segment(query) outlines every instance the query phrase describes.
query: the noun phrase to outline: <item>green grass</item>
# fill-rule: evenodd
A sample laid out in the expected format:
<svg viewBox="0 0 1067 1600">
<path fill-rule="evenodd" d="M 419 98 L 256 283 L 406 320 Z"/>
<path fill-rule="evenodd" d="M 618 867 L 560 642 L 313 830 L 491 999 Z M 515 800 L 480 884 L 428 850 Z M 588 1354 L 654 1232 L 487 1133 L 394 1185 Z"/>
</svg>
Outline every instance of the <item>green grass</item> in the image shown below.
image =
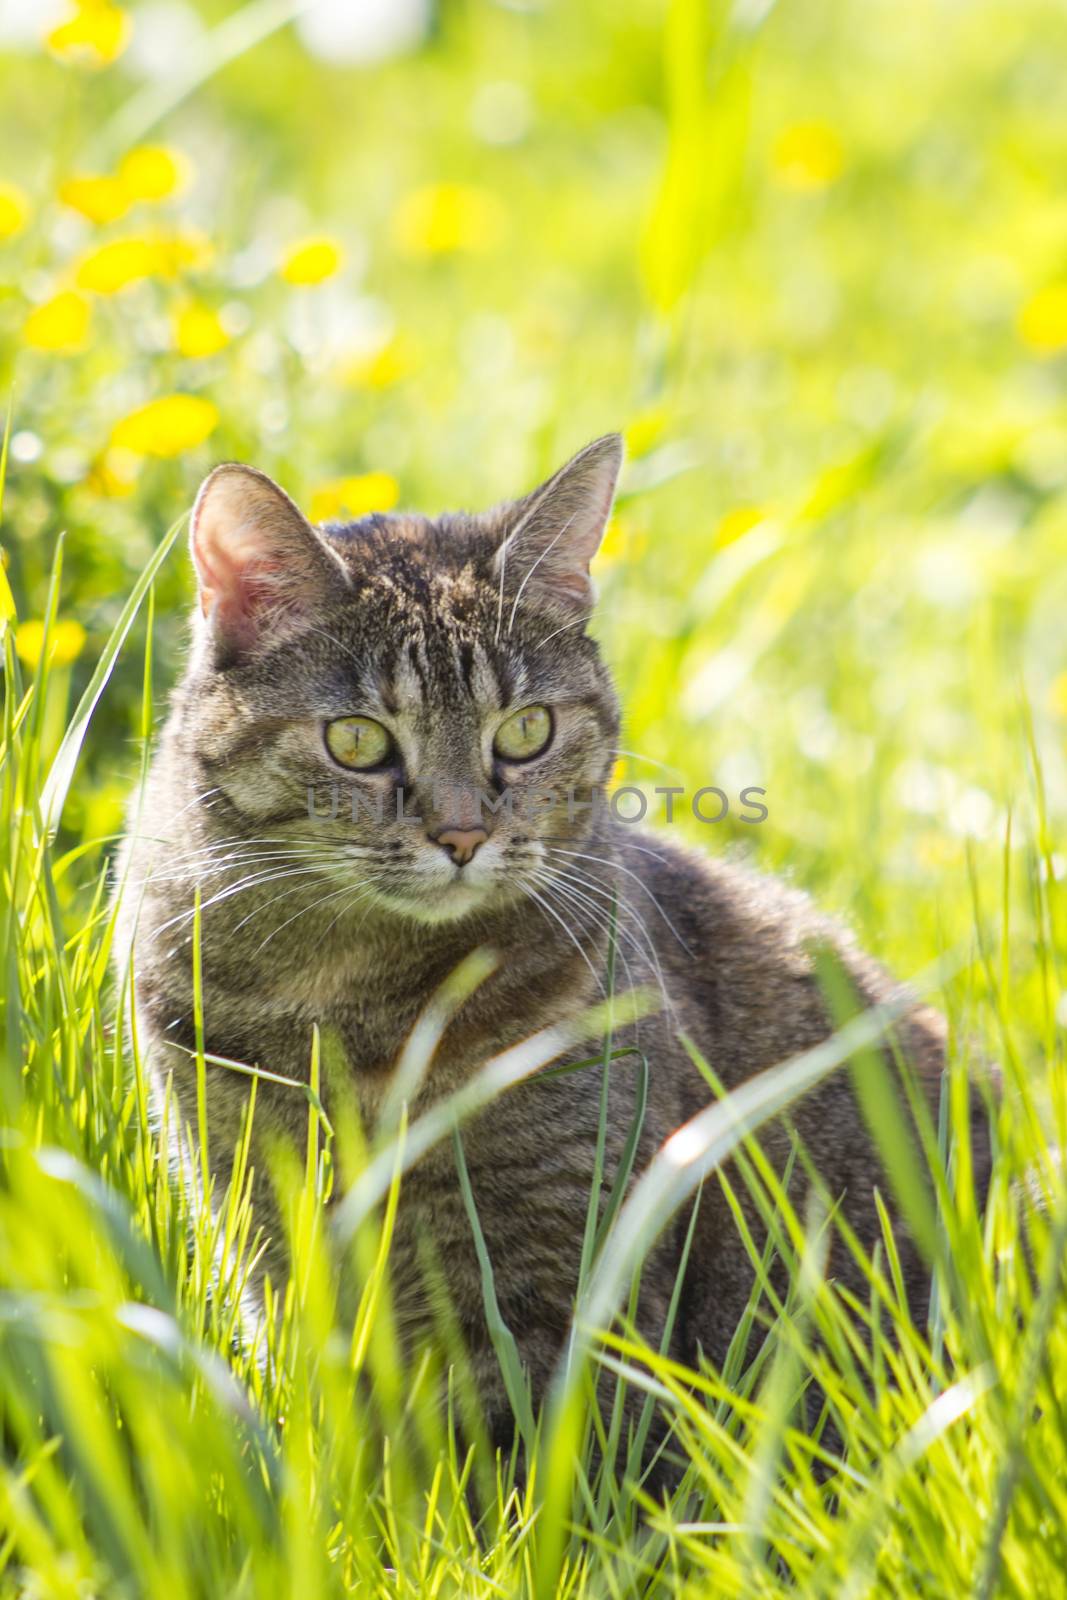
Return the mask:
<svg viewBox="0 0 1067 1600">
<path fill-rule="evenodd" d="M 976 1214 L 969 1184 L 962 1034 L 947 1083 L 940 1126 L 924 1130 L 937 1210 L 934 1216 L 871 1049 L 892 1017 L 854 1017 L 828 1042 L 717 1103 L 708 1065 L 710 1108 L 693 1126 L 682 1158 L 665 1150 L 601 1230 L 591 1207 L 573 1340 L 543 1418 L 533 1418 L 511 1332 L 501 1320 L 472 1199 L 490 1326 L 525 1440 L 527 1472 L 489 1454 L 459 1347 L 448 1336 L 409 1373 L 398 1364 L 389 1304 L 388 1239 L 404 1171 L 430 1140 L 452 1137 L 463 1182 L 462 1119 L 557 1052 L 557 1033 L 509 1051 L 461 1092 L 408 1127 L 403 1090 L 370 1151 L 349 1119 L 327 1124 L 317 1087 L 334 1065 L 316 1042 L 309 1065 L 307 1151 L 278 1163 L 295 1268 L 266 1348 L 241 1335 L 241 1289 L 256 1248 L 245 1146 L 213 1207 L 178 1189 L 167 1170 L 165 1132 L 153 1131 L 136 1041 L 124 1044 L 107 975 L 112 922 L 102 865 L 75 918 L 62 911 L 65 880 L 92 857 L 57 850 L 50 831 L 95 703 L 136 606 L 132 602 L 50 761 L 46 737 L 57 687 L 42 658 L 25 685 L 7 628 L 4 764 L 5 1128 L 0 1226 L 0 1407 L 4 1421 L 2 1593 L 227 1594 L 740 1594 L 1051 1594 L 1067 1562 L 1064 1265 L 1067 1201 L 1049 1145 L 1067 1117 L 1061 1060 L 1034 1081 L 1018 1052 L 1029 1028 L 991 955 L 1030 939 L 1040 988 L 1052 988 L 1058 882 L 1035 858 L 1025 927 L 987 927 L 931 977 L 961 1014 L 996 1026 L 1008 1089 L 995 1115 L 997 1160 L 986 1216 Z M 758 1147 L 758 1125 L 813 1082 L 849 1061 L 860 1075 L 901 1206 L 931 1250 L 935 1289 L 926 1326 L 910 1323 L 890 1232 L 866 1268 L 870 1300 L 851 1306 L 824 1276 L 827 1212 L 797 1216 Z M 758 1357 L 746 1365 L 744 1329 L 722 1373 L 685 1371 L 628 1332 L 626 1310 L 650 1241 L 731 1154 L 770 1226 L 748 1319 L 769 1330 Z M 447 1013 L 485 973 L 477 962 L 450 981 L 415 1036 L 401 1075 L 410 1094 Z M 666 1419 L 678 1487 L 656 1495 L 643 1476 L 652 1419 Z M 354 1324 L 338 1320 L 337 1261 L 357 1288 Z M 645 1070 L 612 1050 L 609 1022 L 603 1052 L 579 1070 Z M 623 1431 L 622 1395 L 631 1384 L 647 1397 L 636 1432 Z M 790 1264 L 790 1290 L 782 1303 L 766 1275 L 772 1251 Z M 193 1160 L 206 1178 L 209 1128 L 186 1129 Z M 804 1426 L 801 1396 L 813 1384 L 824 1399 Z M 598 1371 L 613 1400 L 604 1416 L 592 1402 Z M 325 1222 L 323 1201 L 345 1191 L 336 1225 Z M 150 659 L 146 655 L 143 727 L 150 728 Z"/>
<path fill-rule="evenodd" d="M 134 48 L 94 72 L 0 38 L 0 184 L 16 184 L 25 216 L 0 244 L 0 381 L 12 398 L 0 469 L 3 643 L 0 1289 L 0 1593 L 15 1595 L 695 1596 L 1057 1595 L 1067 1566 L 1067 1198 L 1050 1147 L 1066 1147 L 1067 588 L 1067 331 L 1061 174 L 1067 138 L 1055 95 L 1067 54 L 1063 8 L 1044 0 L 781 0 L 771 7 L 663 0 L 444 3 L 424 48 L 363 70 L 313 60 L 270 0 L 236 8 L 204 0 L 187 13 L 203 30 L 189 58 L 153 79 Z M 336 1067 L 325 1039 L 308 1062 L 306 1148 L 278 1161 L 296 1267 L 266 1353 L 241 1344 L 242 1286 L 257 1247 L 244 1161 L 211 1211 L 172 1184 L 135 1047 L 115 1025 L 108 863 L 180 658 L 191 591 L 178 522 L 203 471 L 223 457 L 255 460 L 310 507 L 325 494 L 475 506 L 526 487 L 593 435 L 623 425 L 630 450 L 617 519 L 598 567 L 600 636 L 625 703 L 626 782 L 766 788 L 767 822 L 677 823 L 703 849 L 735 851 L 806 886 L 949 1018 L 952 1069 L 921 1155 L 906 1143 L 871 1046 L 886 1018 L 850 1018 L 849 996 L 826 974 L 839 1034 L 721 1107 L 708 1061 L 709 1105 L 678 1163 L 661 1156 L 599 1231 L 590 1212 L 573 1340 L 544 1418 L 525 1415 L 523 1377 L 482 1261 L 489 1322 L 527 1440 L 527 1473 L 488 1451 L 458 1344 L 442 1310 L 439 1350 L 413 1373 L 398 1370 L 387 1279 L 391 1219 L 404 1169 L 431 1137 L 462 1143 L 462 1117 L 550 1053 L 550 1041 L 501 1059 L 444 1114 L 409 1125 L 400 1092 L 373 1149 L 344 1115 L 326 1123 L 316 1089 Z M 929 1317 L 911 1326 L 888 1229 L 856 1306 L 824 1279 L 825 1213 L 795 1214 L 758 1150 L 759 1121 L 825 1071 L 852 1073 L 880 1137 L 893 1190 L 934 1262 Z M 650 1237 L 730 1156 L 770 1227 L 752 1303 L 723 1371 L 683 1372 L 635 1339 L 626 1312 Z M 192 173 L 184 189 L 95 223 L 62 198 L 71 176 L 111 173 L 136 139 L 177 151 Z M 983 1057 L 1003 1067 L 990 1204 L 979 1217 L 970 1198 L 964 1076 Z M 211 243 L 109 292 L 76 281 L 99 247 L 165 232 Z M 344 266 L 318 287 L 290 284 L 276 265 L 292 242 L 321 232 L 345 247 Z M 29 315 L 73 286 L 90 324 L 85 340 L 43 349 Z M 414 1037 L 401 1076 L 411 1086 L 476 966 L 455 975 Z M 190 436 L 166 418 L 138 436 L 128 418 L 167 394 L 208 402 Z M 665 1500 L 642 1478 L 643 1446 L 664 1420 L 680 1481 Z M 187 311 L 221 315 L 227 345 L 198 354 L 179 331 Z M 645 1072 L 605 1030 L 586 1070 Z M 353 1320 L 336 1312 L 336 1255 L 356 1288 Z M 784 1302 L 768 1276 L 772 1251 L 790 1264 Z M 636 1434 L 622 1428 L 625 1387 L 640 1391 Z M 135 37 L 155 28 L 149 6 L 130 5 Z M 341 1195 L 339 1236 L 323 1220 L 326 1195 Z M 746 1332 L 757 1323 L 769 1336 L 749 1363 Z M 188 1130 L 195 1163 L 212 1131 Z"/>
</svg>

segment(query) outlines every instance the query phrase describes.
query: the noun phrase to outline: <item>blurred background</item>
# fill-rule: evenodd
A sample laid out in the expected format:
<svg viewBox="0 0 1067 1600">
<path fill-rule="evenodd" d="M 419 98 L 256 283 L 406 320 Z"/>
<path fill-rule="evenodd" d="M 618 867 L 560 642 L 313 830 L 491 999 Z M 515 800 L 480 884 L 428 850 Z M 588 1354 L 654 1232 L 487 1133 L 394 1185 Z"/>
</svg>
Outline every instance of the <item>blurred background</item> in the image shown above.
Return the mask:
<svg viewBox="0 0 1067 1600">
<path fill-rule="evenodd" d="M 248 459 L 276 475 L 314 519 L 394 507 L 478 507 L 525 490 L 596 433 L 623 428 L 630 455 L 617 512 L 598 563 L 601 639 L 627 704 L 625 781 L 766 789 L 767 822 L 680 823 L 705 848 L 738 850 L 814 889 L 888 959 L 911 971 L 972 926 L 972 892 L 997 900 L 1007 839 L 1036 872 L 1067 871 L 1055 841 L 1067 807 L 1067 120 L 1067 8 L 1040 0 L 326 0 L 313 4 L 0 0 L 0 394 L 12 415 L 0 539 L 20 615 L 18 654 L 34 666 L 58 536 L 65 533 L 51 711 L 57 736 L 140 569 L 216 460 Z M 139 622 L 102 702 L 64 821 L 73 841 L 113 836 L 137 765 L 144 638 Z M 179 665 L 192 586 L 179 550 L 157 581 L 155 682 L 165 688 Z"/>
</svg>

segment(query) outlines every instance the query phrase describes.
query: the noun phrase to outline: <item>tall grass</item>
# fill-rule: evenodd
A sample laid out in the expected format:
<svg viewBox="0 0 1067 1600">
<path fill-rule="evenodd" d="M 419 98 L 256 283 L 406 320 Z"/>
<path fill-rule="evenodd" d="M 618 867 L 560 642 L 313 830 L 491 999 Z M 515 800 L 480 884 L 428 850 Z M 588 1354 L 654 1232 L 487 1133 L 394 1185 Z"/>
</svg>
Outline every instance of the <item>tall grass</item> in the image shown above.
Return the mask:
<svg viewBox="0 0 1067 1600">
<path fill-rule="evenodd" d="M 68 675 L 49 666 L 48 638 L 29 682 L 12 647 L 13 603 L 6 591 L 3 755 L 3 1185 L 0 1194 L 0 1592 L 13 1595 L 332 1596 L 914 1595 L 1055 1595 L 1067 1570 L 1067 1312 L 1063 1291 L 1067 1198 L 1051 1149 L 1067 1128 L 1061 1033 L 1046 1030 L 1031 995 L 1059 993 L 1064 893 L 1039 810 L 1021 928 L 1010 892 L 994 918 L 976 892 L 973 940 L 927 978 L 957 1024 L 939 1121 L 913 1149 L 875 1065 L 889 1013 L 848 1018 L 848 995 L 835 994 L 842 1021 L 832 1040 L 721 1100 L 708 1062 L 709 1105 L 609 1207 L 606 1227 L 591 1204 L 574 1327 L 544 1416 L 533 1416 L 513 1334 L 501 1318 L 463 1159 L 462 1121 L 581 1036 L 603 1039 L 578 1071 L 647 1073 L 649 1064 L 612 1049 L 622 995 L 568 1034 L 555 1028 L 500 1057 L 449 1103 L 409 1125 L 407 1105 L 449 1012 L 486 973 L 479 959 L 452 977 L 415 1032 L 376 1145 L 367 1149 L 351 1113 L 325 1119 L 318 1087 L 339 1066 L 317 1038 L 308 1063 L 306 1149 L 277 1160 L 294 1270 L 260 1339 L 243 1322 L 242 1291 L 259 1243 L 249 1197 L 248 1146 L 255 1091 L 228 1189 L 211 1193 L 205 1121 L 183 1131 L 205 1183 L 182 1189 L 168 1168 L 168 1129 L 152 1122 L 137 1040 L 116 1024 L 106 843 L 62 849 L 61 810 L 116 655 L 144 639 L 142 737 L 152 730 L 152 582 L 178 531 L 172 528 L 124 609 L 79 706 L 67 709 Z M 825 1072 L 856 1073 L 900 1203 L 931 1256 L 933 1289 L 926 1321 L 911 1321 L 888 1221 L 858 1302 L 826 1278 L 829 1204 L 798 1214 L 759 1148 L 759 1125 Z M 487 1316 L 519 1422 L 523 1451 L 493 1456 L 446 1304 L 434 1346 L 410 1369 L 399 1362 L 389 1294 L 389 1241 L 406 1170 L 435 1139 L 451 1139 L 482 1266 Z M 724 1184 L 756 1271 L 752 1300 L 723 1369 L 686 1370 L 636 1337 L 629 1316 L 643 1257 L 668 1219 L 707 1184 Z M 986 1213 L 976 1211 L 970 1181 L 965 1078 L 977 1036 L 996 1041 L 1006 1092 L 992 1112 L 996 1158 Z M 764 1246 L 747 1234 L 736 1185 L 748 1186 L 768 1226 Z M 61 550 L 55 563 L 45 630 L 54 623 L 61 586 Z M 1030 947 L 1025 990 L 1011 971 L 1020 940 Z M 352 1314 L 339 1314 L 338 1266 L 354 1289 Z M 769 1269 L 775 1255 L 789 1268 L 784 1299 Z M 258 1070 L 202 1056 L 203 1071 Z"/>
<path fill-rule="evenodd" d="M 1067 1195 L 1053 1149 L 1067 1147 L 1065 868 L 1045 802 L 1044 762 L 1063 781 L 1044 696 L 1063 692 L 1058 600 L 1046 583 L 1063 550 L 1061 453 L 1053 391 L 1063 232 L 1040 196 L 1064 143 L 1040 93 L 1063 21 L 1047 6 L 837 6 L 559 7 L 543 28 L 513 7 L 446 7 L 436 55 L 360 79 L 329 78 L 278 37 L 299 0 L 252 0 L 214 26 L 163 81 L 76 92 L 40 195 L 79 166 L 107 166 L 144 135 L 189 138 L 216 187 L 176 201 L 172 220 L 211 225 L 221 266 L 100 298 L 85 354 L 28 353 L 21 427 L 96 452 L 78 481 L 51 452 L 16 484 L 12 580 L 45 637 L 30 666 L 15 650 L 16 605 L 0 566 L 4 664 L 0 909 L 0 1594 L 16 1596 L 441 1596 L 619 1600 L 624 1596 L 1058 1596 L 1067 1570 Z M 171 529 L 135 578 L 158 502 L 179 503 L 193 468 L 149 460 L 130 499 L 103 469 L 118 418 L 175 386 L 219 401 L 211 454 L 253 456 L 301 489 L 356 469 L 398 472 L 405 496 L 482 500 L 626 416 L 633 463 L 602 575 L 612 655 L 629 690 L 631 744 L 705 782 L 692 751 L 766 783 L 777 808 L 762 859 L 804 867 L 947 1012 L 952 1040 L 939 1117 L 912 1140 L 876 1050 L 892 1014 L 857 1016 L 833 972 L 825 980 L 840 1026 L 828 1043 L 723 1099 L 707 1060 L 708 1108 L 587 1226 L 573 1327 L 543 1416 L 534 1415 L 464 1174 L 463 1121 L 576 1039 L 555 1029 L 496 1059 L 450 1103 L 412 1123 L 406 1109 L 449 1011 L 485 974 L 478 959 L 453 975 L 414 1031 L 375 1144 L 318 1092 L 340 1068 L 325 1037 L 308 1051 L 306 1144 L 275 1164 L 294 1266 L 263 1336 L 247 1325 L 243 1292 L 260 1244 L 250 1199 L 249 1142 L 259 1069 L 199 1054 L 199 1069 L 250 1075 L 250 1109 L 227 1189 L 211 1191 L 207 1119 L 179 1131 L 200 1184 L 176 1184 L 168 1155 L 176 1107 L 152 1117 L 136 1034 L 120 1026 L 130 988 L 111 979 L 113 838 L 94 837 L 89 795 L 114 828 L 116 796 L 158 719 L 156 651 L 172 652 L 179 595 Z M 888 1221 L 856 1301 L 827 1278 L 828 1197 L 799 1215 L 759 1147 L 760 1124 L 827 1072 L 854 1075 L 901 1209 L 932 1263 L 929 1312 L 913 1322 Z M 407 1170 L 433 1140 L 451 1141 L 479 1256 L 488 1324 L 518 1420 L 522 1454 L 492 1452 L 445 1294 L 434 1349 L 401 1366 L 389 1292 L 390 1240 Z M 662 1226 L 709 1185 L 723 1185 L 755 1269 L 754 1291 L 722 1369 L 686 1370 L 639 1339 L 630 1316 L 642 1262 Z M 278 199 L 371 252 L 367 287 L 397 323 L 395 371 L 372 381 L 327 358 L 365 285 L 345 278 L 330 312 L 229 271 L 250 244 L 275 252 Z M 187 298 L 249 301 L 249 345 L 191 366 L 139 336 Z M 17 342 L 27 310 L 97 242 L 55 225 L 42 197 L 43 231 L 24 235 L 0 331 Z M 405 205 L 457 173 L 497 208 L 444 258 L 404 239 Z M 527 149 L 472 147 L 466 119 L 487 73 L 525 86 L 541 124 Z M 978 1213 L 971 1184 L 965 1081 L 982 1056 L 1003 1068 L 989 1203 Z M 53 134 L 54 62 L 12 72 L 5 130 L 16 164 Z M 999 862 L 984 832 L 959 872 L 940 814 L 976 784 L 1009 813 Z M 612 1047 L 621 995 L 581 1026 L 592 1074 L 655 1068 Z M 50 655 L 49 640 L 71 591 L 89 627 L 92 672 Z M 937 825 L 882 800 L 907 773 L 941 784 Z M 1009 702 L 1028 647 L 1043 726 Z M 47 561 L 45 530 L 68 518 L 74 559 Z M 747 1232 L 743 1185 L 767 1227 L 765 1244 Z M 301 428 L 256 423 L 282 398 Z M 964 616 L 945 566 L 975 581 Z M 120 746 L 141 683 L 134 760 Z M 404 169 L 391 181 L 399 125 L 411 129 Z M 1029 752 L 1025 794 L 1006 748 Z M 293 84 L 263 115 L 262 84 Z"/>
</svg>

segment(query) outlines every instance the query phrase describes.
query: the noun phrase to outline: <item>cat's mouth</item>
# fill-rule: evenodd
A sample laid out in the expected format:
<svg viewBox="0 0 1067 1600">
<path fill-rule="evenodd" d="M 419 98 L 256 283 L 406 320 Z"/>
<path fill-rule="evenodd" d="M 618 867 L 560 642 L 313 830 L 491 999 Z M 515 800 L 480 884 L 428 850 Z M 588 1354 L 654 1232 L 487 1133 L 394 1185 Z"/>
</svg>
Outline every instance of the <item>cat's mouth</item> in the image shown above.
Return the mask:
<svg viewBox="0 0 1067 1600">
<path fill-rule="evenodd" d="M 432 912 L 436 913 L 435 920 L 453 919 L 483 908 L 493 895 L 493 885 L 474 884 L 464 877 L 458 875 L 453 881 L 429 897 L 427 902 Z"/>
<path fill-rule="evenodd" d="M 539 849 L 525 838 L 519 850 L 514 840 L 496 835 L 483 840 L 475 852 L 463 861 L 456 860 L 436 842 L 425 840 L 403 857 L 398 850 L 387 858 L 379 861 L 365 877 L 379 909 L 425 925 L 455 922 L 465 917 L 500 909 L 523 898 L 525 877 L 543 863 Z"/>
<path fill-rule="evenodd" d="M 493 898 L 493 884 L 472 883 L 458 874 L 448 883 L 431 885 L 415 882 L 405 889 L 394 887 L 379 891 L 379 899 L 388 907 L 422 923 L 434 924 L 456 920 L 484 909 Z"/>
<path fill-rule="evenodd" d="M 378 899 L 391 909 L 422 923 L 431 924 L 454 921 L 483 910 L 506 895 L 506 885 L 497 863 L 489 859 L 476 858 L 463 866 L 450 862 L 434 846 L 434 856 L 427 855 L 414 870 L 377 885 Z"/>
</svg>

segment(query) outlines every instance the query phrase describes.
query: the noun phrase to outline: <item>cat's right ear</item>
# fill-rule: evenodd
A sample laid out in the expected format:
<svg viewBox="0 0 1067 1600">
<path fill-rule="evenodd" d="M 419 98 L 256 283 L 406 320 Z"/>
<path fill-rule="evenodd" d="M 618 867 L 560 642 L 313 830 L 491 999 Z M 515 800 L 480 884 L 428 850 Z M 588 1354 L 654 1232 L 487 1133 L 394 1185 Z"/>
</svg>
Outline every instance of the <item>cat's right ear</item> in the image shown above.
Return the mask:
<svg viewBox="0 0 1067 1600">
<path fill-rule="evenodd" d="M 198 580 L 200 608 L 213 635 L 220 660 L 229 660 L 278 640 L 304 617 L 311 615 L 347 576 L 344 567 L 286 493 L 261 471 L 238 463 L 218 466 L 202 483 L 192 512 L 190 543 Z"/>
</svg>

